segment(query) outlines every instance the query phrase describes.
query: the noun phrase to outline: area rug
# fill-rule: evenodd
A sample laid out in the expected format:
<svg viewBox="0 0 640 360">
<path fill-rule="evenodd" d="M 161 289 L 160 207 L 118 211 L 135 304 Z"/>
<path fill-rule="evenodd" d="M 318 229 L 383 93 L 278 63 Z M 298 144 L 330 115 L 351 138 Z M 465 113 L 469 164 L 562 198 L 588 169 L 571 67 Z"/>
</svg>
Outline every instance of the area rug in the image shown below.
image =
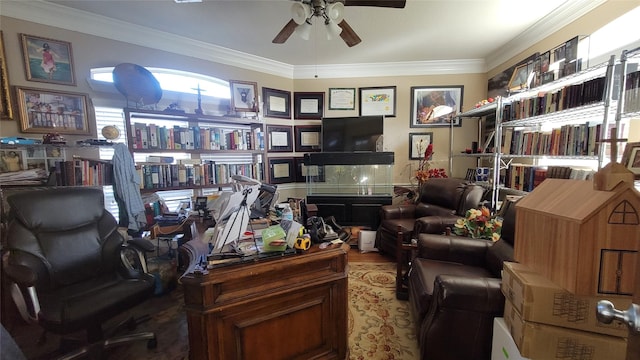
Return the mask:
<svg viewBox="0 0 640 360">
<path fill-rule="evenodd" d="M 419 357 L 416 338 L 407 302 L 395 299 L 395 263 L 349 262 L 349 287 L 348 324 L 350 360 L 379 359 L 411 360 Z M 185 315 L 183 293 L 178 288 L 165 295 L 155 297 L 132 310 L 133 314 L 153 314 L 150 320 L 139 325 L 137 331 L 155 331 L 158 340 L 156 349 L 148 350 L 144 341 L 112 349 L 108 354 L 109 359 L 162 360 L 175 360 L 188 359 L 188 330 Z M 19 345 L 25 352 L 28 359 L 49 359 L 55 354 L 59 337 L 49 333 L 43 344 L 34 345 L 34 341 L 41 333 L 37 326 L 31 325 L 11 330 Z"/>
<path fill-rule="evenodd" d="M 408 302 L 395 299 L 395 280 L 396 268 L 395 263 L 357 263 L 349 262 L 349 308 L 348 325 L 350 356 L 350 360 L 379 359 L 398 359 L 407 360 L 419 358 L 419 352 L 412 318 L 409 312 Z"/>
</svg>

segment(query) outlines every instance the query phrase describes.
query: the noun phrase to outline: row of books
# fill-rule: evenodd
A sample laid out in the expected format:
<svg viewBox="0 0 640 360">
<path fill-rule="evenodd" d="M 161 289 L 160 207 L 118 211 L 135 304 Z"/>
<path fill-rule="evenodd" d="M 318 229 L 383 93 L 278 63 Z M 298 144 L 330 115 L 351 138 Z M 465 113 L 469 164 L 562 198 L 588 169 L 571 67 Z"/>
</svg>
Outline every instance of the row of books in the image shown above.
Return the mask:
<svg viewBox="0 0 640 360">
<path fill-rule="evenodd" d="M 524 119 L 530 117 L 542 115 L 599 102 L 603 101 L 606 84 L 605 77 L 588 80 L 580 84 L 570 85 L 553 92 L 540 92 L 535 96 L 530 98 L 522 99 L 506 104 L 503 109 L 503 122 Z"/>
<path fill-rule="evenodd" d="M 141 180 L 140 189 L 149 189 L 172 188 L 187 186 L 201 186 L 221 184 L 227 184 L 232 182 L 231 175 L 243 175 L 251 178 L 258 179 L 264 178 L 263 167 L 261 163 L 253 164 L 249 163 L 239 164 L 226 164 L 216 163 L 212 161 L 206 161 L 201 164 L 139 164 L 137 168 Z"/>
<path fill-rule="evenodd" d="M 506 171 L 504 181 L 504 185 L 509 188 L 526 191 L 532 191 L 543 181 L 548 178 L 574 179 L 581 180 L 586 180 L 591 178 L 595 172 L 591 169 L 565 166 L 550 166 L 546 167 L 527 164 L 512 164 Z"/>
<path fill-rule="evenodd" d="M 624 97 L 624 112 L 640 112 L 640 71 L 627 74 L 626 79 Z"/>
<path fill-rule="evenodd" d="M 55 162 L 55 174 L 56 184 L 60 186 L 101 186 L 113 184 L 113 167 L 111 163 L 107 161 L 87 159 L 80 159 L 76 158 L 72 160 Z"/>
<path fill-rule="evenodd" d="M 264 150 L 264 133 L 260 128 L 244 129 L 202 128 L 198 126 L 188 127 L 175 126 L 171 128 L 164 126 L 158 126 L 154 124 L 134 123 L 131 125 L 132 145 L 133 149 L 164 149 L 187 150 L 203 149 L 204 150 Z"/>
<path fill-rule="evenodd" d="M 598 145 L 601 135 L 601 124 L 580 124 L 578 125 L 566 125 L 547 131 L 532 131 L 505 129 L 505 146 L 508 154 L 517 155 L 541 155 L 564 156 L 596 156 L 598 151 Z"/>
</svg>

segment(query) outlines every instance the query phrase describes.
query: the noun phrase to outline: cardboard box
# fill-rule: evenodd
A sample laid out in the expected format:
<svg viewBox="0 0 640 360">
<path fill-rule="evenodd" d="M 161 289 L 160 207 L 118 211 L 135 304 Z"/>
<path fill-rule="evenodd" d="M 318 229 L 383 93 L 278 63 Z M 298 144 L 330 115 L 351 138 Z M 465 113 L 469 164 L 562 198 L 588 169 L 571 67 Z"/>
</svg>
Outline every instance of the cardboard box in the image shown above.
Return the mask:
<svg viewBox="0 0 640 360">
<path fill-rule="evenodd" d="M 494 322 L 492 344 L 492 351 L 491 360 L 527 360 L 527 358 L 522 357 L 511 335 L 503 318 L 494 318 Z"/>
<path fill-rule="evenodd" d="M 527 321 L 604 334 L 626 338 L 628 334 L 627 326 L 621 322 L 615 320 L 610 324 L 600 323 L 596 317 L 596 305 L 599 300 L 605 299 L 613 302 L 617 309 L 628 309 L 632 301 L 629 297 L 613 296 L 584 296 L 574 295 L 540 274 L 533 271 L 527 266 L 517 263 L 504 262 L 502 285 L 502 292 L 522 318 Z"/>
<path fill-rule="evenodd" d="M 364 230 L 360 230 L 358 238 L 358 248 L 362 253 L 366 252 L 377 251 L 375 247 L 375 243 L 376 231 Z"/>
<path fill-rule="evenodd" d="M 505 315 L 504 320 L 518 348 L 521 355 L 533 359 L 575 359 L 594 360 L 598 359 L 617 360 L 625 360 L 626 356 L 627 340 L 624 338 L 598 334 L 591 332 L 569 329 L 561 327 L 525 321 L 520 316 L 517 311 L 513 310 L 513 305 L 507 300 L 505 306 Z"/>
</svg>

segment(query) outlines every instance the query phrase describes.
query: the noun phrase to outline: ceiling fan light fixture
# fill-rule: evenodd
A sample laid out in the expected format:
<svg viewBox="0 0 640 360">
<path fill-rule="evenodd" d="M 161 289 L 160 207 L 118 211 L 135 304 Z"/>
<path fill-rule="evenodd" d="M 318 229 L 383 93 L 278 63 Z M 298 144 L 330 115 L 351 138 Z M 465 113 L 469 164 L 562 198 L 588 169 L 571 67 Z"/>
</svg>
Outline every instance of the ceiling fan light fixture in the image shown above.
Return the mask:
<svg viewBox="0 0 640 360">
<path fill-rule="evenodd" d="M 328 40 L 332 40 L 340 35 L 343 29 L 339 26 L 335 22 L 328 19 L 325 23 L 327 32 L 326 32 Z"/>
<path fill-rule="evenodd" d="M 335 2 L 327 5 L 325 9 L 325 13 L 329 19 L 333 20 L 336 24 L 341 22 L 344 18 L 344 4 L 341 2 Z"/>
<path fill-rule="evenodd" d="M 295 33 L 303 39 L 305 40 L 309 40 L 312 27 L 312 23 L 308 20 L 301 24 L 295 29 Z"/>
<path fill-rule="evenodd" d="M 292 18 L 298 25 L 302 25 L 312 14 L 310 6 L 306 4 L 299 2 L 295 2 L 291 8 Z"/>
</svg>

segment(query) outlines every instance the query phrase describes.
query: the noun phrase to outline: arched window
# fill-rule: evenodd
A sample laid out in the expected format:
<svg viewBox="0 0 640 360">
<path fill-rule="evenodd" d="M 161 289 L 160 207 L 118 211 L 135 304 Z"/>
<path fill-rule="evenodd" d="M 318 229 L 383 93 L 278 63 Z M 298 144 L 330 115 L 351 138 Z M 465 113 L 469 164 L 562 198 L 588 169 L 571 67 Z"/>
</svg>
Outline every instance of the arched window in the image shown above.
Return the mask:
<svg viewBox="0 0 640 360">
<path fill-rule="evenodd" d="M 147 70 L 151 72 L 160 84 L 161 88 L 165 91 L 170 91 L 188 94 L 197 94 L 197 88 L 200 88 L 203 97 L 211 97 L 229 99 L 230 95 L 229 83 L 227 81 L 201 74 L 178 70 L 159 68 L 154 68 L 148 67 Z M 113 78 L 112 74 L 114 67 L 104 67 L 102 68 L 94 68 L 90 70 L 91 79 L 99 81 L 113 82 Z"/>
<path fill-rule="evenodd" d="M 171 69 L 155 68 L 146 68 L 156 77 L 163 91 L 186 94 L 197 94 L 197 88 L 200 88 L 203 99 L 210 98 L 230 99 L 230 91 L 228 82 L 217 78 L 201 74 Z M 111 125 L 115 126 L 119 129 L 121 134 L 119 138 L 111 141 L 116 142 L 126 142 L 126 132 L 130 130 L 125 127 L 124 115 L 121 108 L 103 107 L 95 107 L 97 129 L 102 129 L 104 126 Z M 190 200 L 194 194 L 192 190 L 176 190 L 172 191 L 164 191 L 157 193 L 171 211 L 176 209 L 182 200 Z M 103 67 L 90 70 L 91 79 L 96 81 L 113 82 L 113 67 Z M 105 196 L 105 206 L 118 220 L 118 207 L 113 194 L 112 186 L 107 186 L 103 188 Z M 100 159 L 111 160 L 113 156 L 113 149 L 106 147 L 100 147 Z M 177 160 L 189 158 L 189 154 L 172 153 L 168 154 L 156 154 L 171 156 Z M 135 161 L 144 163 L 146 154 L 136 154 Z M 98 130 L 98 139 L 104 139 L 100 131 Z M 242 161 L 246 162 L 246 159 L 239 159 Z"/>
</svg>

